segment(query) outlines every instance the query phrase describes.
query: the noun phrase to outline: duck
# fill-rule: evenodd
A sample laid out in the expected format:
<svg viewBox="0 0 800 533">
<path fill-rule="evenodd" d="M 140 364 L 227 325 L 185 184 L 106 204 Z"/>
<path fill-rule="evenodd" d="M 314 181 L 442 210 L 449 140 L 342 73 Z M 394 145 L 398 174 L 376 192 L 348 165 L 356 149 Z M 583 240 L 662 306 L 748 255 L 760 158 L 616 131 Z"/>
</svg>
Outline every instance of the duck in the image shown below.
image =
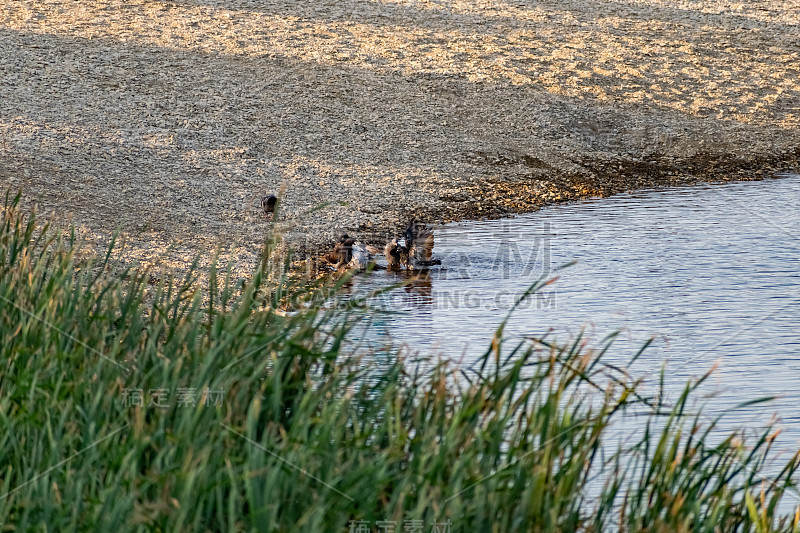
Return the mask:
<svg viewBox="0 0 800 533">
<path fill-rule="evenodd" d="M 352 247 L 355 242 L 349 235 L 343 234 L 335 244 L 333 251 L 326 256 L 326 258 L 329 262 L 334 264 L 336 269 L 338 269 L 342 266 L 348 264 L 352 258 Z"/>
<path fill-rule="evenodd" d="M 261 199 L 260 204 L 266 216 L 274 216 L 275 209 L 278 199 L 275 195 L 270 194 L 264 195 Z"/>
<path fill-rule="evenodd" d="M 420 269 L 441 264 L 441 260 L 432 258 L 434 243 L 433 232 L 423 224 L 412 218 L 402 237 L 393 239 L 384 247 L 384 253 L 389 268 L 403 267 L 410 270 Z"/>
<path fill-rule="evenodd" d="M 387 264 L 387 268 L 392 269 L 402 266 L 401 261 L 401 255 L 400 246 L 398 243 L 398 239 L 395 237 L 387 243 L 384 249 L 384 254 Z"/>
<path fill-rule="evenodd" d="M 343 270 L 348 269 L 361 270 L 365 270 L 372 260 L 372 254 L 376 251 L 373 247 L 365 245 L 359 241 L 354 239 L 347 234 L 343 234 L 335 245 L 333 251 L 325 257 L 329 263 L 334 263 L 334 270 Z"/>
</svg>

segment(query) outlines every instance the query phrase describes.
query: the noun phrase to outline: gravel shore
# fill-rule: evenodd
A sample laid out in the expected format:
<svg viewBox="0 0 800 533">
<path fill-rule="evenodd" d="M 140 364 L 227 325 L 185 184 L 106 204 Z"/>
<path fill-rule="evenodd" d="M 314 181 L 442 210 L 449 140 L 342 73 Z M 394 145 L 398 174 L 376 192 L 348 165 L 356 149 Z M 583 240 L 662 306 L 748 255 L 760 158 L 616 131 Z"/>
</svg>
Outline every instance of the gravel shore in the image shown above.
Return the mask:
<svg viewBox="0 0 800 533">
<path fill-rule="evenodd" d="M 301 2 L 254 0 L 82 0 L 14 1 L 0 4 L 0 185 L 17 189 L 61 221 L 74 221 L 84 237 L 100 246 L 117 227 L 126 241 L 126 258 L 181 269 L 199 252 L 205 262 L 217 246 L 242 274 L 253 264 L 270 224 L 259 212 L 258 201 L 262 194 L 283 190 L 280 227 L 294 247 L 307 252 L 327 248 L 341 231 L 377 244 L 384 234 L 395 232 L 414 214 L 430 222 L 508 215 L 556 202 L 646 187 L 720 179 L 758 179 L 782 170 L 797 171 L 800 154 L 800 0 L 766 0 L 743 3 L 712 0 L 579 1 L 421 0 L 348 0 Z"/>
</svg>

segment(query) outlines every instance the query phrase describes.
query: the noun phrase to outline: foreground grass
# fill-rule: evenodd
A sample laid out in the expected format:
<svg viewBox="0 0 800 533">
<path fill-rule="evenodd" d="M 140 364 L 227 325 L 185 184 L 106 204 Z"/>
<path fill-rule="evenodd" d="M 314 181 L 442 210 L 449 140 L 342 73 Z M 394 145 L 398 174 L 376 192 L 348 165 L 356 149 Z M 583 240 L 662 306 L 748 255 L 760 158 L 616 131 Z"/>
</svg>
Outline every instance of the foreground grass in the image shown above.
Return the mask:
<svg viewBox="0 0 800 533">
<path fill-rule="evenodd" d="M 770 478 L 762 473 L 772 441 L 768 427 L 761 438 L 746 444 L 737 434 L 709 443 L 714 424 L 684 414 L 696 384 L 690 384 L 676 405 L 668 408 L 640 396 L 634 380 L 602 362 L 602 353 L 581 351 L 579 342 L 569 346 L 520 344 L 507 351 L 497 337 L 474 369 L 457 371 L 446 363 L 422 367 L 390 351 L 361 358 L 346 341 L 349 329 L 364 314 L 357 304 L 322 308 L 337 286 L 307 287 L 273 275 L 267 260 L 249 281 L 237 284 L 213 271 L 203 299 L 191 279 L 165 279 L 151 286 L 148 272 L 109 273 L 108 257 L 94 263 L 78 260 L 71 237 L 52 231 L 7 200 L 0 230 L 0 523 L 2 530 L 217 531 L 798 531 L 796 516 L 777 517 L 779 505 L 790 507 L 796 457 Z M 631 408 L 651 412 L 647 430 L 630 446 L 613 451 L 603 441 L 614 421 Z M 271 311 L 288 298 L 305 302 L 298 314 L 284 317 Z"/>
</svg>

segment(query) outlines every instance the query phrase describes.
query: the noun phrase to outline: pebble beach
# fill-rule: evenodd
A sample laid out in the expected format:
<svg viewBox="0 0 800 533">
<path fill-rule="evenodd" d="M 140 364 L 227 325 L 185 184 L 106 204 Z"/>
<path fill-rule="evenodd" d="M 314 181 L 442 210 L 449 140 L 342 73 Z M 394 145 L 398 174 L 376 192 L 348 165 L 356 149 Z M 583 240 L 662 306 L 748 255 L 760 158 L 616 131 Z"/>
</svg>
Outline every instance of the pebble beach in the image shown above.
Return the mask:
<svg viewBox="0 0 800 533">
<path fill-rule="evenodd" d="M 267 233 L 278 230 L 301 253 L 325 252 L 343 231 L 374 245 L 404 227 L 413 215 L 430 223 L 512 215 L 553 203 L 638 189 L 718 180 L 759 179 L 799 170 L 800 154 L 800 0 L 724 1 L 632 1 L 368 0 L 297 2 L 258 0 L 106 1 L 17 0 L 0 4 L 0 186 L 19 191 L 46 216 L 75 227 L 85 241 L 102 249 L 119 230 L 125 259 L 156 267 L 184 269 L 198 254 L 207 266 L 215 250 L 243 276 L 254 266 Z M 260 197 L 280 193 L 279 216 L 274 225 L 259 210 Z"/>
</svg>

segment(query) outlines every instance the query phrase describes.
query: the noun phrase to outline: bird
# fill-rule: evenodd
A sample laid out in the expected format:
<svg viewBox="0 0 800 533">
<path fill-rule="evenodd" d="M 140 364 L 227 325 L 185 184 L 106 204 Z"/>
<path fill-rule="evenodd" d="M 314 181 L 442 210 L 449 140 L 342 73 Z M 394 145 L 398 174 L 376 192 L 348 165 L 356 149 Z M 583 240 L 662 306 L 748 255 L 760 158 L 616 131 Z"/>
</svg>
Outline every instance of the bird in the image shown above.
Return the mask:
<svg viewBox="0 0 800 533">
<path fill-rule="evenodd" d="M 392 238 L 386 245 L 384 248 L 384 255 L 386 259 L 387 263 L 387 268 L 393 269 L 401 266 L 401 253 L 397 238 Z"/>
<path fill-rule="evenodd" d="M 424 225 L 412 218 L 401 239 L 393 238 L 384 249 L 384 254 L 387 260 L 387 264 L 390 268 L 402 266 L 409 270 L 413 270 L 441 264 L 441 260 L 432 258 L 434 243 L 433 233 Z"/>
<path fill-rule="evenodd" d="M 407 254 L 406 262 L 407 268 L 416 269 L 441 264 L 441 260 L 436 260 L 432 258 L 434 243 L 434 235 L 426 226 L 412 219 L 405 233 Z"/>
<path fill-rule="evenodd" d="M 347 234 L 342 234 L 335 245 L 334 250 L 325 257 L 328 262 L 334 265 L 334 270 L 343 270 L 348 269 L 363 270 L 367 268 L 372 259 L 372 254 L 376 251 L 373 247 L 365 245 L 359 241 L 354 239 Z"/>
<path fill-rule="evenodd" d="M 265 215 L 270 215 L 274 216 L 275 209 L 278 198 L 275 195 L 269 194 L 262 197 L 260 203 Z"/>
<path fill-rule="evenodd" d="M 334 246 L 334 250 L 328 257 L 329 261 L 335 264 L 335 268 L 338 269 L 349 263 L 352 258 L 352 247 L 355 242 L 348 234 L 342 234 L 338 241 Z"/>
</svg>

